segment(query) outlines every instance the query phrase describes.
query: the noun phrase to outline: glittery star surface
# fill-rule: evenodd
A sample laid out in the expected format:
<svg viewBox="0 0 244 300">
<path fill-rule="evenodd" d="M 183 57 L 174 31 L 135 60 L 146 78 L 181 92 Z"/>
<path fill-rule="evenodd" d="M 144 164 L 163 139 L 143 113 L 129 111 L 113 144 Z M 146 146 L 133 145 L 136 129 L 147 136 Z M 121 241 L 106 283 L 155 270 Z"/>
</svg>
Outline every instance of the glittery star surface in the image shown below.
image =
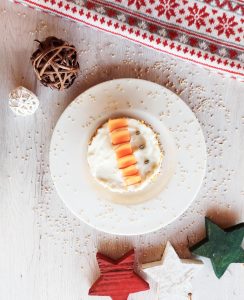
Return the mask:
<svg viewBox="0 0 244 300">
<path fill-rule="evenodd" d="M 222 229 L 207 218 L 205 218 L 205 225 L 206 229 L 207 237 L 194 246 L 190 248 L 191 252 L 194 254 L 205 257 L 210 258 L 215 274 L 219 278 L 223 275 L 231 263 L 244 263 L 244 250 L 241 246 L 243 240 L 244 234 L 244 223 L 239 224 L 233 227 L 231 227 L 225 230 Z"/>
<path fill-rule="evenodd" d="M 203 265 L 201 261 L 188 259 L 180 259 L 171 244 L 168 242 L 165 249 L 161 260 L 159 261 L 142 265 L 143 270 L 148 276 L 150 278 L 158 284 L 158 290 L 157 292 L 159 300 L 184 300 L 189 299 L 188 294 L 192 291 L 192 287 L 190 281 L 195 274 L 201 269 Z"/>
</svg>

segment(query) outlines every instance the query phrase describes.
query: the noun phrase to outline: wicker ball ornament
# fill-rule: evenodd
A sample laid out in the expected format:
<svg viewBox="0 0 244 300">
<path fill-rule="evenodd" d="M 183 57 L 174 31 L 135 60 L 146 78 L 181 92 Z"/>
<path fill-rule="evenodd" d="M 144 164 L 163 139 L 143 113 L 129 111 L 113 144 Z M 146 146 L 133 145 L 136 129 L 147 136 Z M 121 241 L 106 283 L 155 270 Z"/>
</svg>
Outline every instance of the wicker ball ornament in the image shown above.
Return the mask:
<svg viewBox="0 0 244 300">
<path fill-rule="evenodd" d="M 79 69 L 79 64 L 77 61 L 77 52 L 74 46 L 70 45 L 66 42 L 62 40 L 55 37 L 48 37 L 47 39 L 41 42 L 39 40 L 39 46 L 37 50 L 33 53 L 31 59 L 33 67 L 37 77 L 43 85 L 54 89 L 63 90 L 68 88 L 71 86 L 78 75 Z"/>
</svg>

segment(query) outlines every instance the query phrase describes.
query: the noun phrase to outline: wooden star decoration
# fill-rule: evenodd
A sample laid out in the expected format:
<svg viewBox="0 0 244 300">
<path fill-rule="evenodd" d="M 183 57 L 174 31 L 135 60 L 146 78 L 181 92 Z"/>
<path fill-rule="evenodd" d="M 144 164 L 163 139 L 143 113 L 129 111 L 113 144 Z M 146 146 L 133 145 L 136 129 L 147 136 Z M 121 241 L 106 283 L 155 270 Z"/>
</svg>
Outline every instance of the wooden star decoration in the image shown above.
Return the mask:
<svg viewBox="0 0 244 300">
<path fill-rule="evenodd" d="M 209 219 L 205 217 L 205 225 L 206 229 L 207 237 L 192 247 L 190 249 L 193 254 L 205 257 L 210 258 L 214 271 L 217 277 L 221 278 L 231 263 L 244 263 L 244 250 L 241 246 L 244 236 L 244 223 L 242 223 L 224 230 L 218 226 Z"/>
<path fill-rule="evenodd" d="M 160 261 L 150 263 L 142 265 L 143 270 L 147 275 L 150 278 L 157 283 L 157 292 L 158 300 L 184 300 L 189 299 L 189 294 L 191 294 L 192 288 L 190 281 L 194 276 L 202 267 L 203 265 L 201 261 L 188 259 L 180 259 L 171 244 L 168 241 L 162 257 Z"/>
<path fill-rule="evenodd" d="M 101 274 L 97 280 L 92 286 L 89 291 L 89 295 L 106 296 L 110 296 L 114 300 L 127 300 L 129 294 L 149 290 L 149 284 L 140 277 L 134 271 L 134 263 L 135 257 L 134 250 L 131 250 L 118 260 L 114 260 L 100 253 L 97 253 L 97 259 Z"/>
</svg>

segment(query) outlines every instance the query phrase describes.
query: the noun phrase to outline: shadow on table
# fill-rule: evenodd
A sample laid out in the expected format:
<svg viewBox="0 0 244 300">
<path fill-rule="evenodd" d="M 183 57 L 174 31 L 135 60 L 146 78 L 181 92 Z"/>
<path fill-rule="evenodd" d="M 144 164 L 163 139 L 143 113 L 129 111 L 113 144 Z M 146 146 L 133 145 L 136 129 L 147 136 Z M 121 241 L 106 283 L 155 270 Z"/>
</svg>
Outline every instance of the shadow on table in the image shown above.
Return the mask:
<svg viewBox="0 0 244 300">
<path fill-rule="evenodd" d="M 117 259 L 136 246 L 129 240 L 125 242 L 126 238 L 121 238 L 115 239 L 106 239 L 101 241 L 98 245 L 98 251 L 115 259 Z M 238 212 L 227 209 L 216 207 L 212 207 L 207 210 L 206 216 L 223 229 L 234 226 L 237 222 L 238 216 Z M 201 225 L 197 231 L 183 242 L 178 243 L 173 241 L 172 244 L 178 254 L 180 258 L 187 258 L 191 257 L 191 252 L 190 254 L 189 248 L 206 237 L 206 232 L 205 227 L 204 218 L 203 216 Z M 164 251 L 166 244 L 166 240 L 165 243 L 161 243 L 156 245 L 153 245 L 145 243 L 143 245 L 139 245 L 140 249 L 136 249 L 137 258 L 141 263 L 145 263 L 153 261 L 160 260 Z M 174 238 L 172 235 L 172 241 Z M 171 241 L 170 237 L 168 241 Z"/>
<path fill-rule="evenodd" d="M 102 82 L 114 79 L 123 78 L 134 78 L 148 80 L 157 83 L 161 85 L 168 85 L 169 90 L 171 87 L 175 87 L 173 83 L 170 86 L 169 81 L 169 75 L 162 72 L 167 70 L 163 68 L 165 66 L 158 61 L 157 66 L 151 67 L 147 65 L 143 65 L 136 63 L 127 63 L 104 65 L 97 66 L 91 70 L 91 72 L 83 77 L 80 74 L 78 83 L 80 87 L 80 93 L 93 86 Z"/>
<path fill-rule="evenodd" d="M 223 229 L 235 225 L 236 221 L 238 218 L 238 213 L 237 211 L 233 211 L 229 209 L 220 208 L 216 207 L 212 207 L 207 210 L 206 216 Z"/>
<path fill-rule="evenodd" d="M 121 257 L 126 253 L 131 250 L 134 249 L 134 245 L 129 241 L 122 241 L 119 239 L 115 239 L 111 237 L 112 238 L 107 238 L 100 240 L 97 247 L 98 251 L 99 252 L 115 260 L 119 259 Z"/>
<path fill-rule="evenodd" d="M 162 62 L 157 62 L 157 64 L 151 67 L 137 63 L 131 63 L 112 64 L 95 66 L 89 70 L 86 74 L 82 73 L 82 65 L 81 67 L 81 71 L 78 77 L 74 83 L 70 88 L 62 92 L 56 91 L 49 89 L 49 92 L 46 87 L 40 90 L 40 85 L 39 83 L 35 83 L 34 89 L 39 91 L 38 95 L 44 93 L 45 98 L 51 98 L 55 101 L 59 101 L 60 105 L 58 111 L 56 111 L 57 117 L 58 118 L 69 104 L 78 96 L 85 91 L 90 88 L 100 83 L 111 80 L 115 79 L 124 78 L 134 78 L 148 80 L 159 84 L 166 87 L 179 95 L 183 90 L 180 85 L 179 80 L 175 78 L 175 83 L 170 78 L 170 72 L 165 66 Z"/>
<path fill-rule="evenodd" d="M 238 212 L 236 211 L 229 210 L 231 209 L 215 207 L 216 206 L 209 208 L 206 213 L 206 217 L 207 217 L 213 222 L 223 229 L 236 225 L 238 218 Z M 194 239 L 190 238 L 188 241 L 188 248 L 192 246 L 200 241 L 205 238 L 206 238 L 206 235 L 205 222 L 204 222 L 200 229 L 194 234 Z"/>
</svg>

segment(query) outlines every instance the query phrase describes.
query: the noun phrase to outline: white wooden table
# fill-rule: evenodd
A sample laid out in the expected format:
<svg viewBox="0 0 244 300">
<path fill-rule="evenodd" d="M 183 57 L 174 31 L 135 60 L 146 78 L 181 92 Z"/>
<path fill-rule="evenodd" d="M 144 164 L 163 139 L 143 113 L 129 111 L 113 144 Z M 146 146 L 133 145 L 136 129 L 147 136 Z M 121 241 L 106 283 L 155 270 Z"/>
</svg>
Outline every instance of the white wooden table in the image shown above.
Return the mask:
<svg viewBox="0 0 244 300">
<path fill-rule="evenodd" d="M 189 239 L 190 246 L 204 236 L 204 218 L 206 214 L 221 225 L 228 226 L 244 220 L 244 84 L 230 79 L 224 79 L 201 68 L 178 61 L 167 56 L 92 29 L 82 26 L 1 0 L 0 7 L 1 40 L 0 51 L 0 170 L 0 300 L 75 300 L 102 299 L 87 296 L 88 287 L 98 275 L 98 269 L 95 258 L 96 249 L 116 258 L 134 246 L 141 262 L 159 259 L 167 240 L 170 239 L 181 257 L 190 257 L 187 247 Z M 202 189 L 196 200 L 183 216 L 173 223 L 160 231 L 142 236 L 126 238 L 113 236 L 97 232 L 79 221 L 67 210 L 55 192 L 50 176 L 48 162 L 49 143 L 55 123 L 66 106 L 80 93 L 89 87 L 106 80 L 122 77 L 136 77 L 154 81 L 167 87 L 180 95 L 185 102 L 193 109 L 202 125 L 208 149 L 208 162 L 207 173 Z M 82 74 L 73 86 L 66 92 L 60 93 L 41 86 L 34 76 L 30 61 L 30 57 L 36 46 L 34 39 L 42 39 L 52 34 L 74 43 L 79 51 L 80 63 Z M 215 277 L 208 260 L 205 267 L 193 281 L 193 300 L 244 300 L 244 266 L 240 264 L 231 266 L 220 281 Z M 40 108 L 35 115 L 27 118 L 15 117 L 8 107 L 8 91 L 20 85 L 26 86 L 37 94 L 41 102 Z M 131 296 L 130 299 L 156 300 L 153 288 L 150 292 Z"/>
</svg>

